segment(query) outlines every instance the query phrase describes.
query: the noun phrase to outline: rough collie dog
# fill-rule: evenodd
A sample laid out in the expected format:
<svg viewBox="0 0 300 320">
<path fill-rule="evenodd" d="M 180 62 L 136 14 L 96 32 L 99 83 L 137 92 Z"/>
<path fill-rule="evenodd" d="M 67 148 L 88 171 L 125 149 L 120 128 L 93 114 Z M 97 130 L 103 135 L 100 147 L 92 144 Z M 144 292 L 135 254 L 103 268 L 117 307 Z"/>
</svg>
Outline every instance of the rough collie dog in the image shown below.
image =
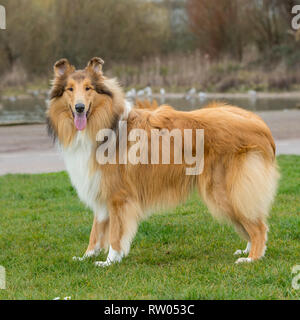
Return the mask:
<svg viewBox="0 0 300 320">
<path fill-rule="evenodd" d="M 132 108 L 125 102 L 123 91 L 115 80 L 104 76 L 102 70 L 103 61 L 99 58 L 92 58 L 84 70 L 77 70 L 65 59 L 60 60 L 54 64 L 55 77 L 50 95 L 50 103 L 47 112 L 49 131 L 57 140 L 61 148 L 67 171 L 80 199 L 95 213 L 88 247 L 84 255 L 78 260 L 97 255 L 102 248 L 108 250 L 107 261 L 95 263 L 100 266 L 107 266 L 122 259 L 129 251 L 131 242 L 137 230 L 139 221 L 147 216 L 150 211 L 161 206 L 173 206 L 185 200 L 192 190 L 196 189 L 214 217 L 232 223 L 236 230 L 248 243 L 245 250 L 237 250 L 235 254 L 249 254 L 247 258 L 240 258 L 235 262 L 250 262 L 261 258 L 265 252 L 268 228 L 266 222 L 269 210 L 275 195 L 279 176 L 276 165 L 275 154 L 275 146 L 270 130 L 260 117 L 248 111 L 228 105 L 216 103 L 202 109 L 189 112 L 179 112 L 168 106 L 145 108 Z M 169 130 L 178 129 L 182 132 L 187 129 L 204 129 L 203 173 L 196 175 L 186 175 L 186 169 L 189 165 L 184 161 L 180 165 L 171 160 L 170 164 L 121 163 L 117 155 L 115 163 L 100 163 L 97 159 L 97 149 L 105 143 L 109 137 L 99 142 L 96 134 L 103 129 L 110 129 L 115 135 L 118 144 L 121 138 L 120 129 L 120 122 L 126 122 L 128 134 L 132 129 L 141 129 L 148 133 L 153 129 L 160 130 L 165 129 Z M 195 151 L 195 141 L 191 140 L 191 148 Z M 127 156 L 128 149 L 126 149 L 121 156 Z M 172 140 L 171 149 L 177 144 Z M 116 149 L 115 153 L 120 156 L 120 150 Z M 133 142 L 127 141 L 129 147 Z"/>
</svg>

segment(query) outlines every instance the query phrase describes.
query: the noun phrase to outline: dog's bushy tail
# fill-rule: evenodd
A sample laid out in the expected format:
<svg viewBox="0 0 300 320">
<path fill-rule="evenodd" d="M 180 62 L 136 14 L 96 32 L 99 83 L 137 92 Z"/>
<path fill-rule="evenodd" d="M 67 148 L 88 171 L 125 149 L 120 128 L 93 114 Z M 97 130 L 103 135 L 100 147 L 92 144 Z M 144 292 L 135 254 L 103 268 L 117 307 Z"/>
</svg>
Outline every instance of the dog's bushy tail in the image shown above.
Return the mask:
<svg viewBox="0 0 300 320">
<path fill-rule="evenodd" d="M 265 221 L 272 205 L 276 193 L 278 181 L 280 176 L 277 167 L 276 160 L 272 161 L 269 161 L 263 158 L 259 152 L 251 152 L 240 156 L 240 158 L 235 160 L 235 164 L 231 167 L 227 173 L 227 191 L 228 189 L 235 215 L 240 215 L 248 220 L 256 221 L 259 220 Z"/>
</svg>

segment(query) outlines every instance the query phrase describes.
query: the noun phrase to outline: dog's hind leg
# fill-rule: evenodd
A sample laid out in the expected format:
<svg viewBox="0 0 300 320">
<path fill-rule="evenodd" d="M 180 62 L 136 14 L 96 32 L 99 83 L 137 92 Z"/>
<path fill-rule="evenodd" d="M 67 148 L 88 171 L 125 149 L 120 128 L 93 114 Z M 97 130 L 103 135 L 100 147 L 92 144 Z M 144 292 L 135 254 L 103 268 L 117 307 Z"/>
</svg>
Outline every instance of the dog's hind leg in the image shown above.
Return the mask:
<svg viewBox="0 0 300 320">
<path fill-rule="evenodd" d="M 266 249 L 267 233 L 268 229 L 265 223 L 261 220 L 253 222 L 253 221 L 248 220 L 244 221 L 243 220 L 243 225 L 249 234 L 251 243 L 251 246 L 249 256 L 246 258 L 239 258 L 236 262 L 236 263 L 247 262 L 251 262 L 255 260 L 259 259 L 264 256 L 265 250 Z"/>
<path fill-rule="evenodd" d="M 241 237 L 242 238 L 247 241 L 247 245 L 245 249 L 244 250 L 240 249 L 235 251 L 234 254 L 234 255 L 238 255 L 247 254 L 250 252 L 251 246 L 250 237 L 248 233 L 245 229 L 242 224 L 237 221 L 234 221 L 233 224 L 237 233 L 238 233 Z"/>
<path fill-rule="evenodd" d="M 248 234 L 250 238 L 251 246 L 250 252 L 248 258 L 241 258 L 236 261 L 237 263 L 244 262 L 250 262 L 258 259 L 264 256 L 266 245 L 268 229 L 266 223 L 268 214 L 275 196 L 279 175 L 277 171 L 276 163 L 272 161 L 264 159 L 260 153 L 252 152 L 235 159 L 235 161 L 227 172 L 227 188 L 232 205 L 234 218 L 243 228 Z"/>
<path fill-rule="evenodd" d="M 125 256 L 129 253 L 131 242 L 137 230 L 140 213 L 141 212 L 139 206 L 134 202 L 127 199 L 125 200 L 120 198 L 117 200 L 113 200 L 110 206 L 109 213 L 109 252 L 106 261 L 99 261 L 94 264 L 104 267 L 116 262 L 120 262 L 124 256 Z"/>
</svg>

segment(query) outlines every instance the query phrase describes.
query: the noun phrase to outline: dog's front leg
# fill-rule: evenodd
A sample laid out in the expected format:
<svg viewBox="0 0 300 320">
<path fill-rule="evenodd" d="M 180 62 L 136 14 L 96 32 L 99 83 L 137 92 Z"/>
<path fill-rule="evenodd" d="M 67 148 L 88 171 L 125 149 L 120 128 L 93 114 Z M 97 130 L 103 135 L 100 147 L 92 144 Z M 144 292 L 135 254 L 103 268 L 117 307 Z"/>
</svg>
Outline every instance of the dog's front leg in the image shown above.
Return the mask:
<svg viewBox="0 0 300 320">
<path fill-rule="evenodd" d="M 99 261 L 95 262 L 96 265 L 104 267 L 108 266 L 116 262 L 120 262 L 124 256 L 125 256 L 129 253 L 131 242 L 137 230 L 138 222 L 140 214 L 139 208 L 137 204 L 131 201 L 118 199 L 118 201 L 113 201 L 110 207 L 109 216 L 109 245 L 110 243 L 109 252 L 106 261 Z"/>
<path fill-rule="evenodd" d="M 108 255 L 106 261 L 96 261 L 95 264 L 96 266 L 100 266 L 105 267 L 110 265 L 116 262 L 121 262 L 122 259 L 124 255 L 124 252 L 121 250 L 118 251 L 112 248 L 114 247 L 110 246 Z"/>
<path fill-rule="evenodd" d="M 102 215 L 96 214 L 94 215 L 94 219 L 92 229 L 90 235 L 89 244 L 87 249 L 85 253 L 82 257 L 73 257 L 73 260 L 81 261 L 93 256 L 97 256 L 100 253 L 101 249 L 107 249 L 108 247 L 109 233 L 109 219 L 107 213 L 103 214 L 103 212 L 102 211 Z"/>
</svg>

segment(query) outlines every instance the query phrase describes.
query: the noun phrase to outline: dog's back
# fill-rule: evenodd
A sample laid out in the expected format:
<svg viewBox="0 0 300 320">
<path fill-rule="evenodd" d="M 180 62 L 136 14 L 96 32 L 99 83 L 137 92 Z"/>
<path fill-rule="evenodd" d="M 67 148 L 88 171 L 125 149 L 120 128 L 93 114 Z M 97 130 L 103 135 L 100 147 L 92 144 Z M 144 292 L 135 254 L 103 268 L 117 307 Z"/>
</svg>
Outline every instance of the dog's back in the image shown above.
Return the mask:
<svg viewBox="0 0 300 320">
<path fill-rule="evenodd" d="M 134 110 L 128 120 L 129 129 L 141 127 L 149 132 L 153 128 L 170 130 L 177 128 L 184 129 L 204 129 L 204 170 L 202 174 L 196 177 L 186 176 L 183 166 L 168 165 L 168 167 L 160 166 L 142 165 L 131 167 L 132 172 L 126 175 L 132 177 L 138 177 L 142 175 L 145 179 L 143 184 L 138 184 L 138 178 L 133 181 L 141 203 L 149 203 L 167 202 L 175 204 L 182 199 L 186 198 L 196 184 L 200 194 L 213 216 L 220 220 L 226 220 L 231 222 L 241 236 L 252 244 L 252 248 L 248 260 L 241 259 L 237 261 L 251 261 L 259 258 L 264 254 L 267 229 L 266 220 L 277 189 L 277 182 L 279 177 L 275 157 L 275 145 L 270 130 L 261 118 L 253 113 L 236 107 L 223 104 L 215 104 L 203 109 L 187 112 L 179 112 L 168 106 L 163 106 L 153 109 Z"/>
</svg>

